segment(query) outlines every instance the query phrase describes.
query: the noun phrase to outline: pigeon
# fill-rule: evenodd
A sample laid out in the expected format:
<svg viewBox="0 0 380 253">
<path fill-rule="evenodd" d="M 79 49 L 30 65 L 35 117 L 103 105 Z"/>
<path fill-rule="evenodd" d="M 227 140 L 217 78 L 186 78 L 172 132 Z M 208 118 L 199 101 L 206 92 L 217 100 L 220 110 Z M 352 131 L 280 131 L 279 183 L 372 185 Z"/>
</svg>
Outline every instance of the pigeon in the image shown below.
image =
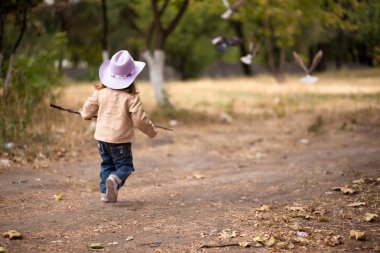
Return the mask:
<svg viewBox="0 0 380 253">
<path fill-rule="evenodd" d="M 236 11 L 239 6 L 245 2 L 245 0 L 237 0 L 231 7 L 231 3 L 230 5 L 229 0 L 222 0 L 223 2 L 223 3 L 227 9 L 222 15 L 222 19 L 226 20 Z"/>
<path fill-rule="evenodd" d="M 319 50 L 314 57 L 310 67 L 308 69 L 305 65 L 303 61 L 299 55 L 294 51 L 293 50 L 293 55 L 298 64 L 301 66 L 304 71 L 305 71 L 306 75 L 305 77 L 300 78 L 300 81 L 307 84 L 311 84 L 317 82 L 318 80 L 318 78 L 314 76 L 311 75 L 314 70 L 319 63 L 322 58 L 323 54 L 322 50 Z"/>
<path fill-rule="evenodd" d="M 257 45 L 255 45 L 254 38 L 254 36 L 252 32 L 250 35 L 249 52 L 248 54 L 240 58 L 240 59 L 243 63 L 248 65 L 252 63 L 252 60 L 256 57 L 259 50 L 259 46 Z"/>
<path fill-rule="evenodd" d="M 213 38 L 211 42 L 215 47 L 217 51 L 222 52 L 222 53 L 227 51 L 229 47 L 233 46 L 237 46 L 241 44 L 241 39 L 237 37 L 230 37 L 218 36 L 214 38 Z"/>
</svg>

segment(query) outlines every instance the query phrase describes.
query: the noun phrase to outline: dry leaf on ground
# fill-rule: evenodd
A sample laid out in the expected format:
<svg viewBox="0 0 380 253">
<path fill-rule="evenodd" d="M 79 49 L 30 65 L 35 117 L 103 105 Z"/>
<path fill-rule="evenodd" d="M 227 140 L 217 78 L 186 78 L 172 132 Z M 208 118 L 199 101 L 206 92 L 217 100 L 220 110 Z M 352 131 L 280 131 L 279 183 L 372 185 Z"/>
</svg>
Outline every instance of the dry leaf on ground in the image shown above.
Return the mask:
<svg viewBox="0 0 380 253">
<path fill-rule="evenodd" d="M 256 235 L 258 236 L 254 236 L 252 239 L 252 241 L 258 244 L 263 245 L 264 245 L 264 239 L 260 236 Z"/>
<path fill-rule="evenodd" d="M 250 244 L 250 243 L 245 241 L 243 242 L 239 242 L 239 246 L 243 248 L 245 248 L 251 245 Z"/>
<path fill-rule="evenodd" d="M 14 230 L 10 230 L 8 231 L 4 233 L 3 232 L 3 237 L 6 238 L 8 238 L 12 240 L 14 239 L 18 239 L 22 238 L 22 236 L 18 231 Z"/>
<path fill-rule="evenodd" d="M 364 206 L 367 204 L 364 202 L 354 202 L 349 204 L 346 206 L 353 207 L 357 207 Z"/>
<path fill-rule="evenodd" d="M 291 240 L 293 240 L 293 242 L 298 243 L 305 246 L 314 246 L 312 247 L 316 246 L 316 243 L 314 241 L 301 237 L 295 237 Z"/>
<path fill-rule="evenodd" d="M 279 242 L 275 245 L 278 247 L 282 249 L 286 249 L 290 250 L 295 248 L 294 247 L 293 243 L 289 241 L 290 242 L 285 241 L 287 242 Z"/>
<path fill-rule="evenodd" d="M 54 194 L 54 199 L 57 201 L 59 201 L 63 199 L 63 194 L 61 193 L 58 193 Z"/>
<path fill-rule="evenodd" d="M 351 239 L 360 240 L 364 240 L 365 238 L 365 232 L 354 230 L 350 230 L 349 238 Z"/>
<path fill-rule="evenodd" d="M 87 247 L 91 249 L 103 249 L 104 247 L 102 243 L 87 243 Z"/>
<path fill-rule="evenodd" d="M 353 180 L 354 185 L 355 184 L 364 184 L 365 183 L 365 179 L 363 178 L 359 178 L 361 179 Z"/>
<path fill-rule="evenodd" d="M 364 218 L 365 220 L 365 221 L 369 222 L 373 221 L 378 218 L 378 215 L 377 214 L 367 213 L 366 213 Z"/>
<path fill-rule="evenodd" d="M 286 211 L 287 210 L 295 212 L 305 212 L 305 209 L 303 207 L 299 207 L 295 206 L 297 207 L 286 207 Z"/>
<path fill-rule="evenodd" d="M 330 246 L 333 247 L 337 245 L 342 244 L 341 240 L 342 238 L 342 236 L 338 235 L 334 236 L 328 236 L 325 238 L 324 239 L 324 243 L 326 246 Z"/>
<path fill-rule="evenodd" d="M 263 205 L 256 209 L 259 211 L 266 212 L 267 211 L 271 211 L 272 209 L 272 205 L 264 205 L 266 204 Z"/>
<path fill-rule="evenodd" d="M 272 236 L 270 236 L 270 238 L 264 241 L 264 245 L 268 247 L 270 247 L 274 245 L 275 243 L 276 245 L 276 239 Z"/>
<path fill-rule="evenodd" d="M 235 238 L 237 237 L 237 233 L 236 231 L 232 231 L 231 235 L 230 233 L 229 233 L 225 230 L 223 230 L 220 234 L 220 236 L 219 237 L 223 239 Z"/>
<path fill-rule="evenodd" d="M 0 247 L 0 253 L 8 253 L 8 252 L 4 247 Z"/>
<path fill-rule="evenodd" d="M 356 191 L 353 189 L 346 186 L 340 188 L 341 192 L 343 192 L 345 194 L 354 194 Z"/>
<path fill-rule="evenodd" d="M 373 248 L 375 252 L 380 252 L 380 245 L 378 245 Z"/>
<path fill-rule="evenodd" d="M 196 179 L 200 180 L 205 179 L 206 176 L 202 174 L 197 173 L 193 173 L 192 177 L 195 179 Z"/>
</svg>

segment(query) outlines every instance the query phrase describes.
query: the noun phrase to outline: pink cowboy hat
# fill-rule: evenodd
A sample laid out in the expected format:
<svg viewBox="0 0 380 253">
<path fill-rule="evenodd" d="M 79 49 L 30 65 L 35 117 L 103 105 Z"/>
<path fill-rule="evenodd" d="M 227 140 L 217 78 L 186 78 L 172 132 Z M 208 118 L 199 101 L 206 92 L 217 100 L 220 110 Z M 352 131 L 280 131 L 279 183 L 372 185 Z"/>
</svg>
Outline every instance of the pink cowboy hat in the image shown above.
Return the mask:
<svg viewBox="0 0 380 253">
<path fill-rule="evenodd" d="M 129 87 L 133 82 L 138 75 L 143 69 L 146 63 L 143 62 L 135 61 L 129 53 L 129 52 L 125 50 L 121 50 L 116 53 L 112 56 L 111 60 L 107 60 L 103 62 L 99 69 L 99 77 L 101 82 L 106 86 L 113 89 L 121 89 Z"/>
</svg>

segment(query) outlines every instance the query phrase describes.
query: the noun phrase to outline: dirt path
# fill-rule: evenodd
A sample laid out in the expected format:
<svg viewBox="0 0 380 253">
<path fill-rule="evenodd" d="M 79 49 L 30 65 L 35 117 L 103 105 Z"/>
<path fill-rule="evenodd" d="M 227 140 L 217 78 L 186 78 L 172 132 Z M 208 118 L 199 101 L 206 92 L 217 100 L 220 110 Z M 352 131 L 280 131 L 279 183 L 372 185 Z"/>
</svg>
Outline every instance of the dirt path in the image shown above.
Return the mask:
<svg viewBox="0 0 380 253">
<path fill-rule="evenodd" d="M 101 204 L 97 189 L 99 158 L 94 144 L 88 157 L 80 161 L 73 161 L 50 164 L 48 168 L 35 170 L 30 167 L 18 167 L 2 169 L 0 176 L 0 233 L 14 228 L 23 234 L 23 240 L 0 239 L 0 245 L 5 247 L 11 252 L 87 252 L 86 243 L 99 242 L 105 245 L 104 252 L 267 252 L 288 250 L 297 251 L 371 251 L 380 241 L 379 220 L 367 223 L 363 218 L 365 213 L 380 214 L 380 184 L 376 179 L 380 177 L 380 127 L 378 119 L 370 119 L 353 125 L 347 130 L 340 130 L 341 121 L 326 123 L 317 134 L 307 134 L 307 128 L 313 120 L 312 116 L 298 115 L 293 117 L 233 123 L 228 125 L 211 125 L 200 127 L 178 127 L 175 133 L 163 133 L 155 140 L 149 140 L 139 134 L 133 148 L 136 171 L 129 179 L 119 195 L 119 202 L 115 204 Z M 331 191 L 332 187 L 348 185 L 353 188 L 352 181 L 360 178 L 374 178 L 374 181 L 356 185 L 356 194 L 346 195 L 338 191 Z M 262 237 L 274 236 L 277 244 L 267 247 L 252 242 L 252 237 L 258 235 Z M 349 239 L 349 233 L 352 229 L 365 231 L 367 240 L 359 241 Z M 334 247 L 328 246 L 333 237 L 340 235 L 342 243 Z M 346 205 L 358 201 L 365 202 L 366 206 L 354 208 Z M 58 192 L 65 194 L 63 200 L 55 201 L 53 195 Z M 270 211 L 257 211 L 263 204 L 272 206 Z M 244 241 L 249 242 L 251 247 L 243 248 L 236 244 Z M 228 247 L 222 245 L 233 244 Z"/>
</svg>

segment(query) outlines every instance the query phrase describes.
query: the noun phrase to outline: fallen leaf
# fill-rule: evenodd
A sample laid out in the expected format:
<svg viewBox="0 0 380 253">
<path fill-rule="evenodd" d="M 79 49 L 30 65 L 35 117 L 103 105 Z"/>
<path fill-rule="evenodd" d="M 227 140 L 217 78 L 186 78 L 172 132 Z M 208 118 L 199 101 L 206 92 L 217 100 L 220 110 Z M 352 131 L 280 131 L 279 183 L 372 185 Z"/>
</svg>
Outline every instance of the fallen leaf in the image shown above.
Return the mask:
<svg viewBox="0 0 380 253">
<path fill-rule="evenodd" d="M 373 249 L 375 250 L 373 251 L 380 252 L 380 245 L 375 246 Z"/>
<path fill-rule="evenodd" d="M 223 239 L 225 239 L 230 238 L 230 234 L 224 230 L 220 233 L 220 236 L 219 237 Z"/>
<path fill-rule="evenodd" d="M 340 191 L 341 189 L 341 193 L 342 192 L 345 194 L 354 194 L 356 191 L 353 189 L 346 186 L 342 187 L 341 187 Z"/>
<path fill-rule="evenodd" d="M 0 247 L 0 253 L 8 253 L 8 252 L 4 247 Z"/>
<path fill-rule="evenodd" d="M 289 250 L 294 249 L 294 246 L 292 242 L 279 242 L 275 245 L 278 247 L 282 249 L 287 249 Z"/>
<path fill-rule="evenodd" d="M 61 193 L 58 193 L 54 194 L 54 198 L 57 202 L 58 201 L 62 200 L 64 195 Z"/>
<path fill-rule="evenodd" d="M 243 242 L 239 242 L 239 246 L 243 248 L 245 248 L 249 246 L 250 244 L 251 243 L 245 241 Z"/>
<path fill-rule="evenodd" d="M 223 230 L 220 234 L 220 238 L 225 239 L 231 238 L 235 238 L 237 237 L 237 233 L 236 231 L 232 231 L 231 235 L 230 233 L 229 233 L 225 230 Z"/>
<path fill-rule="evenodd" d="M 363 232 L 355 230 L 350 230 L 349 239 L 361 240 L 365 240 L 365 232 Z"/>
<path fill-rule="evenodd" d="M 10 230 L 8 231 L 4 233 L 3 232 L 3 237 L 6 238 L 8 238 L 12 240 L 15 239 L 21 239 L 22 237 L 22 236 L 18 231 L 14 230 Z"/>
<path fill-rule="evenodd" d="M 305 212 L 304 208 L 302 207 L 287 207 L 286 209 L 290 211 L 297 212 Z"/>
<path fill-rule="evenodd" d="M 87 247 L 91 249 L 103 249 L 104 247 L 102 243 L 87 243 Z"/>
<path fill-rule="evenodd" d="M 295 242 L 305 246 L 314 246 L 312 247 L 316 246 L 316 243 L 314 241 L 301 237 L 296 237 L 292 239 L 294 243 Z"/>
<path fill-rule="evenodd" d="M 318 218 L 318 221 L 321 222 L 328 222 L 329 221 L 327 217 L 323 216 L 322 216 Z"/>
<path fill-rule="evenodd" d="M 363 178 L 359 178 L 361 179 L 353 180 L 354 185 L 355 184 L 364 184 L 365 183 L 365 179 Z"/>
<path fill-rule="evenodd" d="M 326 246 L 330 246 L 333 247 L 337 245 L 342 244 L 341 240 L 342 238 L 342 236 L 338 235 L 334 236 L 328 236 L 325 238 L 324 239 L 324 243 Z"/>
<path fill-rule="evenodd" d="M 297 223 L 293 224 L 292 224 L 288 226 L 291 230 L 297 231 L 302 230 L 302 226 Z"/>
<path fill-rule="evenodd" d="M 353 202 L 353 203 L 346 205 L 352 207 L 357 207 L 364 206 L 367 204 L 364 202 Z"/>
<path fill-rule="evenodd" d="M 264 245 L 268 247 L 270 247 L 274 245 L 275 243 L 276 245 L 276 239 L 272 236 L 270 236 L 270 238 L 264 241 Z"/>
<path fill-rule="evenodd" d="M 193 173 L 192 177 L 196 179 L 201 180 L 205 178 L 205 175 L 197 173 Z"/>
<path fill-rule="evenodd" d="M 258 208 L 256 209 L 259 211 L 266 212 L 267 211 L 271 211 L 272 209 L 272 205 L 263 205 Z"/>
<path fill-rule="evenodd" d="M 261 245 L 264 245 L 264 240 L 260 237 L 262 236 L 257 236 L 259 235 L 255 236 L 252 238 L 252 241 Z"/>
<path fill-rule="evenodd" d="M 377 214 L 367 213 L 365 215 L 365 221 L 370 222 L 376 219 L 377 217 L 378 219 L 378 215 Z"/>
</svg>

